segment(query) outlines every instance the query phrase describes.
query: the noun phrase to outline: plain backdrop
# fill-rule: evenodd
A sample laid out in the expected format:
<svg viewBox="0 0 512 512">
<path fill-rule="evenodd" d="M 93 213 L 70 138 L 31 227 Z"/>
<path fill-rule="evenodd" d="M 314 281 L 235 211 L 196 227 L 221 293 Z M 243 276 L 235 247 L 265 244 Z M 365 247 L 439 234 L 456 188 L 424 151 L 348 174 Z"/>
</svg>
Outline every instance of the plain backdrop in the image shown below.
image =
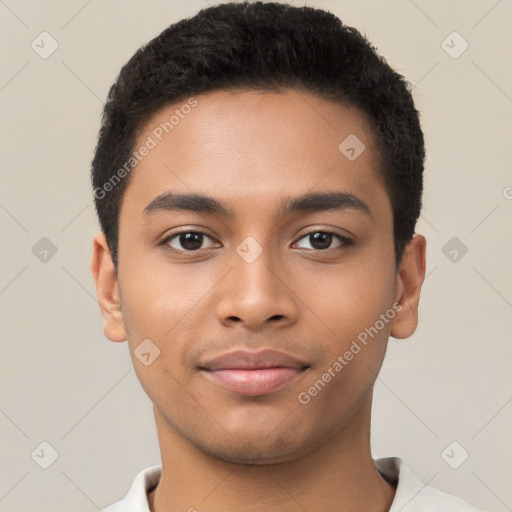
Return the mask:
<svg viewBox="0 0 512 512">
<path fill-rule="evenodd" d="M 1 66 L 0 71 L 0 214 L 1 236 L 0 312 L 1 316 L 0 395 L 0 512 L 41 512 L 98 510 L 124 497 L 137 472 L 160 461 L 151 404 L 135 376 L 126 344 L 106 340 L 90 270 L 91 241 L 98 228 L 88 174 L 106 94 L 121 67 L 139 47 L 171 24 L 209 5 L 205 0 L 169 1 L 29 1 L 1 0 L 0 5 Z M 424 209 L 416 230 L 427 237 L 427 274 L 422 293 L 419 328 L 409 340 L 392 340 L 375 388 L 372 435 L 373 457 L 400 455 L 425 482 L 463 498 L 484 510 L 500 512 L 512 509 L 512 371 L 512 272 L 512 160 L 511 156 L 512 100 L 512 3 L 508 1 L 339 1 L 317 0 L 306 4 L 328 9 L 365 34 L 391 64 L 412 83 L 427 144 Z M 59 46 L 47 59 L 40 55 L 53 45 Z"/>
</svg>

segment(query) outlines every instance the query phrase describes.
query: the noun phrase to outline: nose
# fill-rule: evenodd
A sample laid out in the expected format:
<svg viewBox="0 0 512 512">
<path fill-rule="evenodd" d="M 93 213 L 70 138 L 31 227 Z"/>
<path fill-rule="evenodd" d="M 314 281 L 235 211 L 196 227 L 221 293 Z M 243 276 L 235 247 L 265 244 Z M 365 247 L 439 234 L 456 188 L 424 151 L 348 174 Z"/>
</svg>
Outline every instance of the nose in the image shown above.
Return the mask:
<svg viewBox="0 0 512 512">
<path fill-rule="evenodd" d="M 293 282 L 289 272 L 287 272 L 281 258 L 271 256 L 270 250 L 265 250 L 252 262 L 246 261 L 234 253 L 232 269 L 219 284 L 216 308 L 216 314 L 219 321 L 226 326 L 231 326 L 239 324 L 252 331 L 260 330 L 271 325 L 282 327 L 289 326 L 297 321 L 298 313 L 298 299 L 293 292 Z"/>
</svg>

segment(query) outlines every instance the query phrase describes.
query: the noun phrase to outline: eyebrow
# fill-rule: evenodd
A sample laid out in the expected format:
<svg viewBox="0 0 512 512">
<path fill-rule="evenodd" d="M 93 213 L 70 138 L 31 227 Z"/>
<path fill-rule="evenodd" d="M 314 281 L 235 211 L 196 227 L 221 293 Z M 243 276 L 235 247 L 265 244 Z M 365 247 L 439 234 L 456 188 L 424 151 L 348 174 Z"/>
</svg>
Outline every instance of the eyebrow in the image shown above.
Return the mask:
<svg viewBox="0 0 512 512">
<path fill-rule="evenodd" d="M 280 208 L 277 214 L 279 218 L 283 217 L 292 213 L 310 213 L 334 210 L 342 210 L 351 209 L 362 212 L 372 218 L 371 212 L 367 204 L 351 193 L 339 191 L 335 192 L 322 192 L 308 193 L 295 197 L 287 197 L 282 200 Z M 193 193 L 189 194 L 166 192 L 156 197 L 144 208 L 143 213 L 147 215 L 164 211 L 190 211 L 203 214 L 214 214 L 229 218 L 235 218 L 235 213 L 225 202 L 206 195 Z"/>
</svg>

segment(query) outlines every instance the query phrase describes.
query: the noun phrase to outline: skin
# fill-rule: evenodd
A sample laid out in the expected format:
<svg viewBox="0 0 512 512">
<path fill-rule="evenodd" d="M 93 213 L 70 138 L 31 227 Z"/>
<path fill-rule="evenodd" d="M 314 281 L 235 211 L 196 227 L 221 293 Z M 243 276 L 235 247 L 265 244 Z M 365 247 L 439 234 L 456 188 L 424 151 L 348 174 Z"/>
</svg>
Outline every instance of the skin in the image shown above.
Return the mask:
<svg viewBox="0 0 512 512">
<path fill-rule="evenodd" d="M 197 96 L 197 106 L 135 167 L 120 209 L 119 262 L 117 275 L 103 233 L 94 238 L 92 269 L 107 338 L 117 343 L 127 340 L 137 378 L 152 401 L 162 459 L 162 478 L 148 498 L 151 512 L 187 511 L 193 507 L 200 512 L 247 510 L 252 511 L 388 511 L 396 491 L 377 471 L 370 452 L 370 423 L 373 386 L 384 358 L 388 337 L 407 338 L 417 329 L 419 293 L 425 276 L 425 238 L 417 233 L 407 245 L 398 273 L 395 268 L 391 204 L 378 169 L 379 158 L 370 123 L 357 108 L 328 101 L 303 91 L 286 89 L 280 92 L 244 91 L 217 91 Z M 205 377 L 198 369 L 199 362 L 236 348 L 277 349 L 305 361 L 310 367 L 295 381 L 268 395 L 246 396 L 227 391 Z M 353 208 L 334 211 L 292 213 L 284 217 L 277 217 L 281 199 L 314 191 L 348 191 L 368 205 L 370 215 Z M 147 215 L 143 210 L 156 196 L 168 192 L 207 194 L 226 203 L 235 212 L 233 218 L 195 212 L 160 211 Z M 309 389 L 350 347 L 353 340 L 396 303 L 403 307 L 308 404 L 299 403 L 298 394 Z M 204 229 L 209 235 L 198 240 L 199 249 L 192 252 L 179 236 L 163 245 L 159 243 L 179 229 Z M 367 147 L 355 161 L 349 161 L 337 148 L 349 134 L 356 134 Z M 141 146 L 156 126 L 167 120 L 180 105 L 169 105 L 155 114 L 141 132 L 136 147 Z M 134 350 L 147 337 L 160 349 L 160 356 L 147 366 L 134 356 Z M 262 247 L 262 254 L 249 264 L 235 250 L 250 235 Z M 351 239 L 353 243 L 347 246 L 335 237 L 321 246 L 305 234 L 329 231 Z"/>
</svg>

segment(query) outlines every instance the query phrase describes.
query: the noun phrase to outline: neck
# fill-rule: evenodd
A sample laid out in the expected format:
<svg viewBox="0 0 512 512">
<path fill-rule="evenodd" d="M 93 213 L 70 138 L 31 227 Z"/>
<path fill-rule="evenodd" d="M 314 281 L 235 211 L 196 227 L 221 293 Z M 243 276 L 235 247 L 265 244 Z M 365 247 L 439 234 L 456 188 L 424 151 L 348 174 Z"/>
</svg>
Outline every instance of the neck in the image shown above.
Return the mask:
<svg viewBox="0 0 512 512">
<path fill-rule="evenodd" d="M 170 512 L 187 511 L 214 512 L 220 510 L 244 510 L 255 512 L 277 509 L 281 512 L 294 512 L 306 510 L 364 510 L 368 512 L 387 512 L 394 498 L 395 489 L 380 475 L 371 456 L 370 443 L 370 421 L 372 392 L 343 429 L 307 454 L 286 462 L 271 464 L 238 464 L 221 460 L 205 453 L 192 445 L 178 434 L 154 406 L 154 411 L 162 459 L 162 475 L 158 485 L 149 496 L 150 512 Z"/>
</svg>

